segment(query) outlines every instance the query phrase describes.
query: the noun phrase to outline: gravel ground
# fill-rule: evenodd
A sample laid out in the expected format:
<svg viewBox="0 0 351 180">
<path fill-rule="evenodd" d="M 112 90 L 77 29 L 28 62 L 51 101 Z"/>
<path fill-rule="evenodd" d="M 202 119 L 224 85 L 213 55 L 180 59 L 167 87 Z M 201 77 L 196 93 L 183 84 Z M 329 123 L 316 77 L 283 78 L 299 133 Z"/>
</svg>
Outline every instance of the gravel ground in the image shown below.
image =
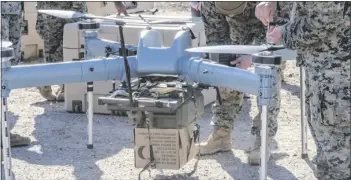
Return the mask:
<svg viewBox="0 0 351 180">
<path fill-rule="evenodd" d="M 132 125 L 128 124 L 126 118 L 100 115 L 94 115 L 94 150 L 86 149 L 87 135 L 87 119 L 85 114 L 73 114 L 65 112 L 63 103 L 51 103 L 44 100 L 34 88 L 12 90 L 9 100 L 9 120 L 14 127 L 11 131 L 29 136 L 34 141 L 31 146 L 13 149 L 13 170 L 18 180 L 69 180 L 73 179 L 84 180 L 126 180 L 137 179 L 140 169 L 134 169 Z M 310 160 L 304 160 L 300 158 L 301 147 L 300 126 L 299 72 L 295 65 L 295 61 L 289 61 L 285 73 L 287 83 L 282 85 L 282 96 L 281 111 L 279 115 L 279 127 L 273 153 L 268 172 L 269 179 L 284 180 L 315 180 Z M 245 100 L 245 105 L 239 119 L 235 124 L 232 136 L 233 142 L 233 152 L 222 153 L 210 156 L 201 157 L 197 170 L 190 178 L 180 175 L 192 171 L 195 161 L 191 161 L 178 171 L 168 170 L 161 171 L 152 169 L 150 176 L 146 170 L 142 175 L 142 179 L 163 179 L 216 180 L 220 179 L 253 180 L 259 178 L 259 167 L 249 165 L 245 151 L 251 148 L 253 139 L 250 133 L 250 127 L 252 119 L 257 113 L 256 98 L 252 96 Z M 205 139 L 211 132 L 210 120 L 212 115 L 208 106 L 203 119 L 198 122 L 201 127 L 201 140 Z M 158 8 L 168 9 L 172 8 L 182 12 L 178 14 L 185 14 L 188 9 L 188 1 L 179 3 L 156 3 Z M 310 158 L 315 155 L 315 146 L 309 134 L 308 146 Z M 170 13 L 161 10 L 161 13 Z"/>
</svg>

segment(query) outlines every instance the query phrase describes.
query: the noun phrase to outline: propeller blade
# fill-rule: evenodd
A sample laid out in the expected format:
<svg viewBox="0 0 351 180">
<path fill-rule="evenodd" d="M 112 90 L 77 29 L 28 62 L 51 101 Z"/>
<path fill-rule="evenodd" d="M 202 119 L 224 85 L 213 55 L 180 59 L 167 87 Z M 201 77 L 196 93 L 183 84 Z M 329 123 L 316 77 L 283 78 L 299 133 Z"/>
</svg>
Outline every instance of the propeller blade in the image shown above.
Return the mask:
<svg viewBox="0 0 351 180">
<path fill-rule="evenodd" d="M 158 20 L 149 22 L 147 23 L 151 24 L 182 24 L 191 23 L 191 21 L 181 20 Z"/>
<path fill-rule="evenodd" d="M 274 45 L 270 46 L 265 50 L 263 51 L 275 51 L 284 49 L 286 48 L 282 45 Z"/>
<path fill-rule="evenodd" d="M 186 49 L 186 51 L 190 52 L 205 53 L 215 53 L 234 54 L 252 54 L 257 53 L 261 51 L 263 51 L 267 49 L 267 46 L 265 45 L 260 46 L 248 45 L 225 45 L 221 46 L 214 46 L 198 47 Z"/>
<path fill-rule="evenodd" d="M 41 13 L 49 15 L 60 18 L 69 19 L 80 18 L 84 18 L 85 16 L 85 14 L 79 12 L 64 10 L 38 10 L 39 13 Z"/>
<path fill-rule="evenodd" d="M 264 45 L 259 45 L 261 46 L 253 45 L 223 45 L 221 46 L 214 46 L 198 47 L 186 49 L 186 51 L 190 52 L 207 53 L 215 53 L 234 54 L 251 54 L 258 53 L 264 51 L 275 51 L 283 49 L 285 49 L 286 48 L 282 45 L 268 45 L 270 46 Z"/>
<path fill-rule="evenodd" d="M 90 19 L 102 19 L 114 21 L 115 23 L 119 25 L 122 25 L 127 24 L 123 21 L 115 19 L 117 18 L 113 18 L 98 16 L 92 15 L 79 12 L 64 10 L 38 10 L 39 13 L 41 13 L 49 15 L 60 18 L 69 19 L 81 18 Z"/>
</svg>

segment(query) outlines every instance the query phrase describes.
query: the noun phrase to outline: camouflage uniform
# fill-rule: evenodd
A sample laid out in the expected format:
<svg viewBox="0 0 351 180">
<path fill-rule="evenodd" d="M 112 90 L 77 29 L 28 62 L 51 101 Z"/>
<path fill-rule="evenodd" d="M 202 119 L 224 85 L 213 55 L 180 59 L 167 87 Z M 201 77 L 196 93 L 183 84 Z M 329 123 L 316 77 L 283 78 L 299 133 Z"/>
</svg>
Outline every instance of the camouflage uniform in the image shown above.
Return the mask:
<svg viewBox="0 0 351 180">
<path fill-rule="evenodd" d="M 316 175 L 318 179 L 325 180 L 344 180 L 351 179 L 350 172 L 350 110 L 351 106 L 350 101 L 350 88 L 351 58 L 350 54 L 351 48 L 350 32 L 351 8 L 349 2 L 297 2 L 295 22 L 287 24 L 281 27 L 283 43 L 286 47 L 297 50 L 298 55 L 297 64 L 305 67 L 306 71 L 306 85 L 308 89 L 306 96 L 307 109 L 310 113 L 311 119 L 308 119 L 314 137 L 317 145 L 317 154 L 315 161 L 317 168 Z"/>
<path fill-rule="evenodd" d="M 67 19 L 59 18 L 52 16 L 44 14 L 38 13 L 37 16 L 36 28 L 37 32 L 44 41 L 44 58 L 45 62 L 50 63 L 55 62 L 59 62 L 63 61 L 63 32 L 65 23 L 70 23 L 79 21 L 81 19 Z M 78 1 L 80 2 L 56 1 L 37 1 L 37 9 L 39 9 L 69 10 L 81 12 L 87 12 L 86 2 Z M 63 100 L 63 85 L 56 94 L 57 98 L 52 93 L 51 86 L 45 86 L 43 87 L 39 87 L 39 90 L 42 95 L 45 98 L 49 100 Z"/>
<path fill-rule="evenodd" d="M 21 33 L 22 23 L 23 3 L 21 2 L 1 2 L 1 27 L 1 39 L 4 40 L 11 41 L 13 44 L 14 51 L 15 53 L 15 57 L 11 62 L 12 65 L 18 65 L 21 59 Z M 22 146 L 26 146 L 30 144 L 31 142 L 30 138 L 21 136 L 22 135 L 14 134 L 10 133 L 10 142 L 12 147 Z"/>
<path fill-rule="evenodd" d="M 2 17 L 1 21 L 1 37 L 3 40 L 7 40 L 12 42 L 15 54 L 15 56 L 13 60 L 11 60 L 12 65 L 16 65 L 20 63 L 21 59 L 21 33 L 22 23 L 23 3 L 21 2 L 1 2 L 1 13 Z"/>
<path fill-rule="evenodd" d="M 217 11 L 214 2 L 202 2 L 201 9 L 202 16 L 205 28 L 205 31 L 207 39 L 207 45 L 246 44 L 244 45 L 255 44 L 264 44 L 266 39 L 266 28 L 255 16 L 255 8 L 258 2 L 248 2 L 247 7 L 242 14 L 232 17 L 225 16 Z M 222 100 L 222 105 L 219 104 L 217 100 L 213 107 L 214 116 L 212 121 L 217 129 L 225 129 L 230 132 L 233 128 L 235 119 L 237 119 L 242 108 L 243 93 L 234 91 L 230 89 L 219 88 L 219 89 Z M 275 136 L 277 129 L 277 118 L 280 108 L 280 89 L 281 83 L 280 76 L 278 76 L 274 85 L 277 90 L 273 92 L 273 99 L 269 107 L 268 119 L 269 125 L 269 136 L 271 137 Z M 261 109 L 259 109 L 260 113 L 254 118 L 254 122 L 252 128 L 252 134 L 258 136 L 260 135 L 260 119 Z M 276 66 L 278 72 L 281 72 L 281 67 Z M 287 22 L 289 17 L 287 17 L 285 23 Z M 284 18 L 280 18 L 281 22 Z"/>
</svg>

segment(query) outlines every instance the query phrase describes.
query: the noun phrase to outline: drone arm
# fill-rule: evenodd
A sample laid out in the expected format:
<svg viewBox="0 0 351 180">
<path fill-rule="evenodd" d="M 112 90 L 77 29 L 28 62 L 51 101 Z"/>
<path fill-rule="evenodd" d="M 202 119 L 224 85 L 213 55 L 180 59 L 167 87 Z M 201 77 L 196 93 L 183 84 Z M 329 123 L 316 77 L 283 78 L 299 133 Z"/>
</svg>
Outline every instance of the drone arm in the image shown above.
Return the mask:
<svg viewBox="0 0 351 180">
<path fill-rule="evenodd" d="M 114 79 L 119 80 L 123 78 L 125 73 L 124 66 L 123 57 L 118 57 L 116 58 L 111 58 L 97 59 L 81 61 L 76 61 L 61 63 L 56 63 L 36 65 L 20 66 L 15 66 L 10 68 L 3 73 L 3 81 L 5 86 L 7 90 L 30 87 L 38 87 L 47 85 L 64 84 L 84 82 L 88 82 L 110 80 Z M 136 67 L 136 57 L 131 55 L 128 59 L 131 70 L 131 76 L 134 77 L 136 76 L 135 65 Z"/>
<path fill-rule="evenodd" d="M 184 61 L 182 75 L 186 77 L 190 81 L 202 83 L 208 85 L 216 86 L 224 88 L 230 88 L 234 90 L 255 95 L 258 95 L 259 86 L 260 82 L 258 75 L 248 71 L 219 64 L 212 61 L 205 60 L 201 60 L 198 58 L 192 58 L 194 59 Z"/>
</svg>

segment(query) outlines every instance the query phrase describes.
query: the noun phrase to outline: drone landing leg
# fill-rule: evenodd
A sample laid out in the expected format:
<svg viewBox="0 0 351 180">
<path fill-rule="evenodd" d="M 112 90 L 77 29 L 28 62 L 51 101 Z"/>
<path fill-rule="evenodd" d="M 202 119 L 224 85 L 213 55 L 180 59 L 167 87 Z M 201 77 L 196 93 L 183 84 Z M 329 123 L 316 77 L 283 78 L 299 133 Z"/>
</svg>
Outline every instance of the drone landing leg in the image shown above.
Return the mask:
<svg viewBox="0 0 351 180">
<path fill-rule="evenodd" d="M 268 126 L 267 121 L 268 113 L 266 104 L 262 106 L 261 123 L 261 141 L 260 160 L 260 165 L 261 163 L 260 172 L 260 180 L 266 180 L 267 174 L 267 163 L 268 159 L 267 158 L 267 150 L 268 146 L 267 139 L 268 134 L 267 131 Z"/>
<path fill-rule="evenodd" d="M 305 113 L 305 70 L 301 65 L 300 70 L 300 96 L 301 122 L 301 130 L 302 148 L 301 156 L 304 160 L 308 155 L 307 150 L 307 121 Z"/>
<path fill-rule="evenodd" d="M 272 66 L 262 65 L 256 65 L 255 70 L 255 71 L 260 77 L 260 85 L 259 90 L 258 101 L 259 107 L 260 105 L 262 109 L 261 120 L 261 129 L 260 134 L 261 138 L 260 155 L 260 180 L 266 180 L 267 176 L 267 171 L 268 167 L 267 163 L 269 159 L 268 158 L 268 154 L 267 149 L 269 148 L 267 139 L 268 133 L 267 128 L 268 130 L 268 125 L 267 121 L 268 117 L 268 112 L 267 107 L 270 103 L 272 96 L 273 81 L 277 79 L 278 78 L 276 78 L 278 74 L 276 69 Z"/>
<path fill-rule="evenodd" d="M 87 93 L 88 107 L 87 111 L 88 123 L 88 141 L 87 148 L 89 149 L 93 149 L 93 82 L 88 82 L 87 85 Z"/>
<path fill-rule="evenodd" d="M 9 128 L 7 118 L 7 100 L 6 98 L 2 98 L 1 107 L 1 119 L 2 143 L 2 156 L 4 159 L 4 164 L 5 180 L 12 180 L 12 170 L 11 155 L 10 136 Z"/>
</svg>

